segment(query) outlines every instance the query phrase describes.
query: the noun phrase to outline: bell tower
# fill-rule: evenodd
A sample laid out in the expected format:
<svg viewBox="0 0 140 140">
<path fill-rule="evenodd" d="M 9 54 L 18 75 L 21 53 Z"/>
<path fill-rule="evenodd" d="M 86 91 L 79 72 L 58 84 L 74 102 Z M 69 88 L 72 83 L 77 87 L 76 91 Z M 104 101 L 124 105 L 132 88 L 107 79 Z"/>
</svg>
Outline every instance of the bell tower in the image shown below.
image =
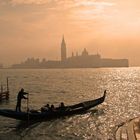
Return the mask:
<svg viewBox="0 0 140 140">
<path fill-rule="evenodd" d="M 66 45 L 64 37 L 64 34 L 62 39 L 61 46 L 61 61 L 65 61 L 67 57 L 66 54 Z"/>
</svg>

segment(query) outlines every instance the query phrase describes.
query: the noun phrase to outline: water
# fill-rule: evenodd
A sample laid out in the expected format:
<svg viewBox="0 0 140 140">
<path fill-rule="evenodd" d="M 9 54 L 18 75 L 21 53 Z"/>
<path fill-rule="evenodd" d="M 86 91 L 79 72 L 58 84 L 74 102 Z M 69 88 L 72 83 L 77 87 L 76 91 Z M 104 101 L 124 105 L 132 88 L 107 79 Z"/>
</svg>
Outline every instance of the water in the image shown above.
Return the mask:
<svg viewBox="0 0 140 140">
<path fill-rule="evenodd" d="M 104 103 L 93 109 L 85 114 L 77 115 L 39 123 L 26 127 L 20 126 L 21 122 L 19 121 L 3 117 L 0 116 L 0 139 L 5 140 L 13 139 L 14 140 L 22 140 L 20 139 L 29 140 L 84 140 L 106 140 L 110 139 L 113 140 L 114 138 L 115 131 L 118 125 L 125 121 L 135 117 L 139 115 L 140 109 L 139 102 L 140 94 L 140 68 L 108 68 L 104 69 L 53 69 L 43 70 L 45 69 L 37 70 L 9 70 L 0 70 L 0 82 L 6 83 L 6 77 L 9 76 L 10 94 L 10 101 L 1 103 L 0 108 L 15 108 L 17 92 L 23 87 L 26 91 L 30 93 L 29 99 L 30 101 L 30 108 L 39 109 L 43 105 L 47 103 L 58 105 L 63 100 L 67 105 L 74 104 L 79 102 L 97 98 L 103 95 L 103 91 L 107 88 L 107 97 Z M 26 110 L 26 99 L 22 103 L 22 110 Z"/>
</svg>

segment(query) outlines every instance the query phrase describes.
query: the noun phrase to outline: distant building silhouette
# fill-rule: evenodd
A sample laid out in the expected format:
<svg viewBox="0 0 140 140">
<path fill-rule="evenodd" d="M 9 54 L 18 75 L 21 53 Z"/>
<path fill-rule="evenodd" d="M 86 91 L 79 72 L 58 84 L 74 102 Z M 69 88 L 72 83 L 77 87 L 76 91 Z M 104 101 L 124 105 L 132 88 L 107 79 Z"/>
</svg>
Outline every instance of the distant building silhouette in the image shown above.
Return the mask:
<svg viewBox="0 0 140 140">
<path fill-rule="evenodd" d="M 4 68 L 3 67 L 3 64 L 0 64 L 0 69 Z"/>
<path fill-rule="evenodd" d="M 61 61 L 65 61 L 67 57 L 66 50 L 66 45 L 64 37 L 64 34 L 63 37 L 61 45 Z"/>
<path fill-rule="evenodd" d="M 88 52 L 87 51 L 85 47 L 82 53 L 83 58 L 84 56 L 88 56 Z"/>
<path fill-rule="evenodd" d="M 27 60 L 26 61 L 21 63 L 22 64 L 15 64 L 11 67 L 14 68 L 92 68 L 109 67 L 127 67 L 129 66 L 129 62 L 128 59 L 115 59 L 105 58 L 101 58 L 101 55 L 97 53 L 98 54 L 90 55 L 86 49 L 85 47 L 81 55 L 79 53 L 79 56 L 77 51 L 75 56 L 73 51 L 71 57 L 67 57 L 67 53 L 66 52 L 67 48 L 66 47 L 66 43 L 64 37 L 65 36 L 63 36 L 61 44 L 61 60 L 57 61 L 51 60 L 46 61 L 45 57 L 41 62 L 39 59 L 31 58 L 27 58 Z"/>
</svg>

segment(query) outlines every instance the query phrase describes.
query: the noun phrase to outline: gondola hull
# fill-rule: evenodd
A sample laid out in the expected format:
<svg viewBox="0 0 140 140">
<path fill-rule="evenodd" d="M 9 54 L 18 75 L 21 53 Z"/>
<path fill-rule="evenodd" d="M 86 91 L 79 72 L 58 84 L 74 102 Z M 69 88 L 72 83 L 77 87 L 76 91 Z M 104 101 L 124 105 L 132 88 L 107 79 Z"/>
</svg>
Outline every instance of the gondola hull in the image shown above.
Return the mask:
<svg viewBox="0 0 140 140">
<path fill-rule="evenodd" d="M 102 97 L 94 100 L 88 101 L 73 105 L 69 106 L 67 106 L 66 105 L 65 110 L 56 109 L 56 111 L 37 112 L 18 112 L 14 110 L 8 109 L 1 109 L 0 111 L 0 115 L 3 116 L 19 120 L 26 121 L 30 120 L 31 121 L 40 121 L 53 119 L 65 116 L 67 116 L 75 114 L 79 114 L 84 112 L 89 109 L 98 105 L 104 102 L 106 94 L 105 96 L 105 93 Z"/>
</svg>

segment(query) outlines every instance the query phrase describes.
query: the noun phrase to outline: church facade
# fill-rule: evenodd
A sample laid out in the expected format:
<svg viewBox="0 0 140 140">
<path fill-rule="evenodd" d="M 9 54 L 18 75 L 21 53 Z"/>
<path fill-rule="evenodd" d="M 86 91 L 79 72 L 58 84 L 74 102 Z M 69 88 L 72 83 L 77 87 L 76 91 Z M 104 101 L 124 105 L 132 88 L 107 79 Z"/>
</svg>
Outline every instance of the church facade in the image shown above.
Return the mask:
<svg viewBox="0 0 140 140">
<path fill-rule="evenodd" d="M 61 46 L 61 67 L 66 68 L 92 68 L 109 67 L 128 67 L 129 65 L 128 59 L 117 59 L 105 58 L 101 58 L 101 55 L 97 53 L 98 54 L 89 55 L 89 54 L 85 47 L 81 55 L 78 55 L 78 52 L 74 57 L 74 53 L 73 52 L 71 57 L 67 57 L 66 48 L 66 43 L 64 37 L 64 35 L 62 41 Z"/>
</svg>

